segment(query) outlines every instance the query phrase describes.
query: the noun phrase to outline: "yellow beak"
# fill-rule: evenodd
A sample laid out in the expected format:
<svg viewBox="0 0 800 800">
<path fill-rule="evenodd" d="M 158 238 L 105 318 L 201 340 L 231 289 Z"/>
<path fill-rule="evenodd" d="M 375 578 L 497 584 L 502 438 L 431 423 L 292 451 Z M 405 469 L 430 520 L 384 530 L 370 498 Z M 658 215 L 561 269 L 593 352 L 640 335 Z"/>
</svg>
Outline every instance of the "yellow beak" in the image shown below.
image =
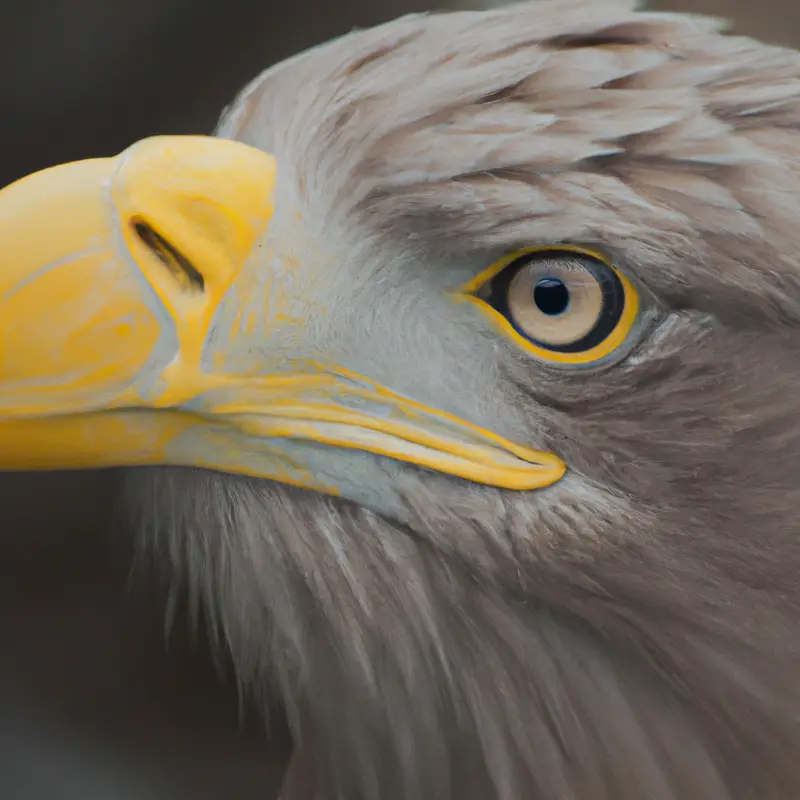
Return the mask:
<svg viewBox="0 0 800 800">
<path fill-rule="evenodd" d="M 303 441 L 378 453 L 484 483 L 519 489 L 545 487 L 562 477 L 565 467 L 557 457 L 512 443 L 494 434 L 415 403 L 345 371 L 243 375 L 212 368 L 203 356 L 216 313 L 272 219 L 276 166 L 275 158 L 239 143 L 205 137 L 158 137 L 141 141 L 117 157 L 66 164 L 28 176 L 0 191 L 0 469 L 39 469 L 158 464 L 186 464 L 262 476 L 336 492 L 280 442 Z M 341 404 L 341 395 L 357 396 L 365 410 L 350 411 Z"/>
</svg>

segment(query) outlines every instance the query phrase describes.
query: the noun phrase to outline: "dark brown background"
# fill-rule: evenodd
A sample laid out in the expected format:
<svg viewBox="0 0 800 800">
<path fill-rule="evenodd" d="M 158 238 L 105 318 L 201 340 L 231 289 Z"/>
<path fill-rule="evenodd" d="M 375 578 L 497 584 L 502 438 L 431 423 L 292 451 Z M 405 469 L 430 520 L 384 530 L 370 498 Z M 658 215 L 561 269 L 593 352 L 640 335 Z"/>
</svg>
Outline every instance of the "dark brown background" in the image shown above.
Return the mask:
<svg viewBox="0 0 800 800">
<path fill-rule="evenodd" d="M 203 643 L 178 634 L 166 648 L 160 604 L 147 584 L 129 579 L 130 545 L 124 525 L 113 516 L 116 477 L 111 473 L 0 477 L 0 798 L 11 800 L 176 800 L 180 798 L 243 800 L 272 797 L 288 745 L 279 722 L 269 742 L 255 718 L 240 719 L 236 692 L 209 669 Z M 259 0 L 0 0 L 0 186 L 32 170 L 63 161 L 115 153 L 146 134 L 210 132 L 223 105 L 260 69 L 316 42 L 426 6 L 424 0 L 301 0 L 280 5 Z M 674 0 L 661 7 L 704 11 L 738 20 L 738 29 L 778 43 L 800 43 L 800 3 L 790 0 Z"/>
</svg>

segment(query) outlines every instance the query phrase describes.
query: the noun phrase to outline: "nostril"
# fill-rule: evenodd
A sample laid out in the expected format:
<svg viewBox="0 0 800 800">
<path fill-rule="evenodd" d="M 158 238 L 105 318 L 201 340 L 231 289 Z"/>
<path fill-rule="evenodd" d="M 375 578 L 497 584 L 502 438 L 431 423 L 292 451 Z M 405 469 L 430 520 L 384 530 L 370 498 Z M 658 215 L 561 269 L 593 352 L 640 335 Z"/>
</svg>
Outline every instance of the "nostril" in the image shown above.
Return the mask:
<svg viewBox="0 0 800 800">
<path fill-rule="evenodd" d="M 196 292 L 203 292 L 205 288 L 205 282 L 202 274 L 185 255 L 146 222 L 141 220 L 134 220 L 131 224 L 140 241 L 165 265 L 184 288 Z"/>
</svg>

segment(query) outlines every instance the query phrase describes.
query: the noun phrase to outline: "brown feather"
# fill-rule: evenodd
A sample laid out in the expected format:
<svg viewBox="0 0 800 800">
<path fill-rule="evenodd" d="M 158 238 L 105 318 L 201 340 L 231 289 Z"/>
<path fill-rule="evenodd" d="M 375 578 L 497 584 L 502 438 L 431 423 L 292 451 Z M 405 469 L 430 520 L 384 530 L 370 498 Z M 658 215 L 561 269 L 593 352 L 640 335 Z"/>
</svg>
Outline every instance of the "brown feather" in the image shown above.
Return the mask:
<svg viewBox="0 0 800 800">
<path fill-rule="evenodd" d="M 156 552 L 166 555 L 171 577 L 210 615 L 250 697 L 258 703 L 271 683 L 281 688 L 303 756 L 294 772 L 317 782 L 319 800 L 784 800 L 800 796 L 800 489 L 800 407 L 794 390 L 800 376 L 800 54 L 720 34 L 717 23 L 691 16 L 639 13 L 627 5 L 565 0 L 529 3 L 496 11 L 414 17 L 345 38 L 264 73 L 227 112 L 219 131 L 280 154 L 284 178 L 314 224 L 373 244 L 375 257 L 409 249 L 434 270 L 465 259 L 488 263 L 500 253 L 540 242 L 576 242 L 603 248 L 652 294 L 659 314 L 637 349 L 623 361 L 590 371 L 546 371 L 515 350 L 498 345 L 498 381 L 572 470 L 562 483 L 541 493 L 504 492 L 418 471 L 401 472 L 396 489 L 406 510 L 402 520 L 335 498 L 243 478 L 180 470 L 134 472 L 131 489 Z"/>
</svg>

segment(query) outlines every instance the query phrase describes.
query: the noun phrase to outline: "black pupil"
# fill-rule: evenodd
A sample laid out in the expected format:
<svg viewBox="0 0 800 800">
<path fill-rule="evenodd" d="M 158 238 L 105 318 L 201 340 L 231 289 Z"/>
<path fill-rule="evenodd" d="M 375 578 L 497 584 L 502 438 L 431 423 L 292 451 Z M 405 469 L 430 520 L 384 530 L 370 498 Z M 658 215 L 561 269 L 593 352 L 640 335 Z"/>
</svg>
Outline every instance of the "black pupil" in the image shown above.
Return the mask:
<svg viewBox="0 0 800 800">
<path fill-rule="evenodd" d="M 542 313 L 551 316 L 556 316 L 562 314 L 567 308 L 569 304 L 569 291 L 564 282 L 556 278 L 544 278 L 537 282 L 533 292 L 535 305 Z"/>
</svg>

